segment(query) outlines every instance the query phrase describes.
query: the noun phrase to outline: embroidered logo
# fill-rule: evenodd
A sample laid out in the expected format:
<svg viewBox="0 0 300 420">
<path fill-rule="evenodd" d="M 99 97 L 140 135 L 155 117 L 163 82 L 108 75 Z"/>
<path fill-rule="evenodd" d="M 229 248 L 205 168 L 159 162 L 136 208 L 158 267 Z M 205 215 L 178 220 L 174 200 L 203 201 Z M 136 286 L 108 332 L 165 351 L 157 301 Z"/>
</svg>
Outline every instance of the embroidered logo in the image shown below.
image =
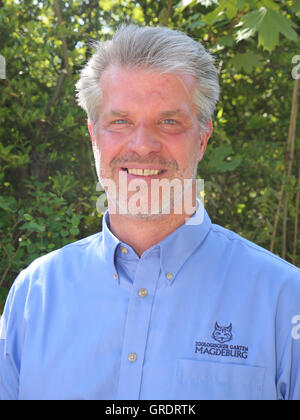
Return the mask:
<svg viewBox="0 0 300 420">
<path fill-rule="evenodd" d="M 248 359 L 248 347 L 240 345 L 232 344 L 225 344 L 233 340 L 232 327 L 233 329 L 232 322 L 227 326 L 221 326 L 215 321 L 214 329 L 211 334 L 211 336 L 216 342 L 196 341 L 195 344 L 195 353 L 203 354 L 203 355 L 207 354 L 211 356 L 216 356 L 237 358 Z"/>
<path fill-rule="evenodd" d="M 220 327 L 216 321 L 215 325 L 215 329 L 212 335 L 213 338 L 220 343 L 224 343 L 232 340 L 232 323 L 227 327 L 221 326 Z"/>
</svg>

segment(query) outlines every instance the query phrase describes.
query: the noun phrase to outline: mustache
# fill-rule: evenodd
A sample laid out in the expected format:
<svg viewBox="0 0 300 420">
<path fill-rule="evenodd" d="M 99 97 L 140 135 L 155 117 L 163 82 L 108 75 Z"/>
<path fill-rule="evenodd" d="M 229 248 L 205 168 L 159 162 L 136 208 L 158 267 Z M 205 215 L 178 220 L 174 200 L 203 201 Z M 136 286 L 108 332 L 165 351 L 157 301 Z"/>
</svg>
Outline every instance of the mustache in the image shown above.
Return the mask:
<svg viewBox="0 0 300 420">
<path fill-rule="evenodd" d="M 135 153 L 131 153 L 125 155 L 121 157 L 116 158 L 111 161 L 110 166 L 112 168 L 119 166 L 127 167 L 126 166 L 127 163 L 148 164 L 153 164 L 153 165 L 157 164 L 157 165 L 165 168 L 178 170 L 178 163 L 174 160 L 168 160 L 162 157 L 155 154 L 156 153 L 151 153 L 145 157 L 142 157 Z"/>
</svg>

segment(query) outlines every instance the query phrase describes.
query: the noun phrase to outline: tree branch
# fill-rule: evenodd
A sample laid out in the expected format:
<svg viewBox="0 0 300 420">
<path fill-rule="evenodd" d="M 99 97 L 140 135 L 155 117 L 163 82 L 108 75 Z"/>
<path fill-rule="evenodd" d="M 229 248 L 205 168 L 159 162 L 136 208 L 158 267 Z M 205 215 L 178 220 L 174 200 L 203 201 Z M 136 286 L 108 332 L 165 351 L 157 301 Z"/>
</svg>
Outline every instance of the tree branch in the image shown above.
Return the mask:
<svg viewBox="0 0 300 420">
<path fill-rule="evenodd" d="M 168 4 L 168 8 L 166 22 L 166 26 L 168 26 L 169 19 L 171 18 L 172 14 L 172 0 L 169 0 Z"/>
<path fill-rule="evenodd" d="M 282 258 L 285 258 L 286 254 L 286 238 L 287 216 L 287 212 L 288 196 L 286 191 L 286 184 L 287 184 L 291 174 L 294 152 L 294 146 L 296 126 L 297 111 L 298 105 L 297 99 L 298 95 L 298 79 L 295 81 L 293 93 L 291 112 L 289 131 L 287 142 L 287 151 L 288 161 L 284 171 L 282 184 L 279 196 L 279 199 L 274 221 L 274 225 L 270 247 L 270 251 L 273 253 L 276 236 L 279 219 L 280 214 L 283 200 L 284 200 L 283 207 L 284 211 L 283 218 L 283 226 L 282 249 Z"/>
<path fill-rule="evenodd" d="M 68 55 L 67 44 L 66 39 L 63 33 L 61 33 L 62 44 L 63 46 L 63 51 L 65 67 L 66 70 L 69 78 L 71 78 L 72 77 L 70 68 Z M 59 0 L 53 0 L 54 4 L 55 11 L 58 21 L 59 27 L 62 28 L 63 24 L 61 12 L 59 4 Z"/>
<path fill-rule="evenodd" d="M 296 126 L 298 106 L 298 95 L 299 79 L 296 79 L 294 85 L 292 103 L 290 122 L 288 138 L 287 143 L 287 154 L 288 158 L 287 167 L 288 165 L 287 172 L 287 185 L 289 185 L 289 181 L 291 176 L 292 170 L 292 166 L 294 157 L 295 141 Z M 281 257 L 284 259 L 286 256 L 287 229 L 287 224 L 288 202 L 288 191 L 285 191 L 284 205 L 283 210 L 283 225 L 282 248 L 282 252 Z"/>
<path fill-rule="evenodd" d="M 55 103 L 58 98 L 63 85 L 63 82 L 66 76 L 66 70 L 62 70 L 60 73 L 55 89 L 55 90 L 46 108 L 45 113 L 48 114 L 50 110 L 51 107 L 54 106 Z"/>
<path fill-rule="evenodd" d="M 296 262 L 297 240 L 298 230 L 298 216 L 299 212 L 300 194 L 300 157 L 298 160 L 298 175 L 297 190 L 296 194 L 295 213 L 294 231 L 293 250 L 292 258 L 292 262 L 295 266 Z"/>
</svg>

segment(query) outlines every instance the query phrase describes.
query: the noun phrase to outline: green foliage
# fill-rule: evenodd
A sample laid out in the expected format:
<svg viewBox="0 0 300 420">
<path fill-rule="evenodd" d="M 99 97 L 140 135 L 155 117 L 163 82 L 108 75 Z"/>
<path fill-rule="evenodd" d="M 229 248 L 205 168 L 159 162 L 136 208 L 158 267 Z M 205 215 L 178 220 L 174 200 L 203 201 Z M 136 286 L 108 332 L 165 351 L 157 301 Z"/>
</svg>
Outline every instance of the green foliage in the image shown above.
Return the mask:
<svg viewBox="0 0 300 420">
<path fill-rule="evenodd" d="M 296 25 L 281 14 L 275 10 L 271 9 L 268 10 L 265 6 L 260 8 L 245 15 L 240 22 L 241 28 L 237 33 L 237 42 L 253 36 L 258 32 L 258 46 L 262 46 L 271 52 L 279 43 L 279 33 L 281 33 L 287 38 L 294 41 L 297 41 L 297 34 L 293 29 Z"/>
<path fill-rule="evenodd" d="M 229 157 L 232 155 L 233 151 L 232 147 L 229 145 L 222 145 L 217 148 L 211 150 L 208 154 L 208 164 L 212 166 L 215 170 L 221 173 L 235 170 L 240 164 L 243 158 L 235 156 L 233 158 Z"/>
<path fill-rule="evenodd" d="M 63 22 L 59 22 L 53 0 L 0 1 L 0 54 L 6 58 L 6 78 L 0 80 L 0 313 L 9 288 L 17 274 L 36 258 L 101 229 L 101 216 L 96 212 L 97 183 L 85 114 L 76 106 L 74 87 L 82 66 L 91 54 L 90 40 L 108 38 L 120 23 L 136 23 L 142 25 L 164 25 L 181 30 L 203 43 L 215 56 L 221 84 L 221 98 L 215 115 L 214 134 L 199 167 L 199 176 L 205 179 L 205 200 L 208 211 L 213 221 L 231 229 L 269 249 L 274 226 L 274 218 L 287 163 L 285 150 L 290 118 L 292 93 L 294 81 L 291 76 L 292 57 L 300 52 L 296 29 L 299 25 L 300 1 L 243 0 L 179 1 L 157 0 L 124 1 L 106 0 L 74 0 L 67 2 L 58 1 Z M 297 166 L 294 162 L 291 176 L 287 181 L 288 205 L 287 260 L 291 261 L 293 249 L 294 221 L 296 216 L 295 197 L 297 189 Z M 275 243 L 275 253 L 281 253 L 282 226 L 281 217 Z M 299 157 L 299 138 L 297 134 L 295 155 Z M 295 264 L 300 264 L 299 255 Z"/>
<path fill-rule="evenodd" d="M 230 64 L 232 64 L 236 71 L 243 71 L 246 73 L 251 73 L 255 68 L 260 66 L 262 63 L 262 56 L 251 51 L 241 54 L 237 54 L 227 62 Z"/>
</svg>

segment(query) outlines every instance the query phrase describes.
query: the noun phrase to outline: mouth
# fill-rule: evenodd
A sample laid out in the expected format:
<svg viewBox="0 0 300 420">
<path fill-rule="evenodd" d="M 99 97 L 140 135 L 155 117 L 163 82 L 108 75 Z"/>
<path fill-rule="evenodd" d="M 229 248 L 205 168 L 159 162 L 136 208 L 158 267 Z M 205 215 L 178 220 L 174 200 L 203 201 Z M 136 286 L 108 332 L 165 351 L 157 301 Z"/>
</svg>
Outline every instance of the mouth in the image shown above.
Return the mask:
<svg viewBox="0 0 300 420">
<path fill-rule="evenodd" d="M 130 175 L 138 176 L 142 177 L 146 177 L 159 176 L 165 173 L 166 171 L 165 169 L 145 168 L 130 168 L 122 167 L 121 170 L 129 174 Z"/>
</svg>

